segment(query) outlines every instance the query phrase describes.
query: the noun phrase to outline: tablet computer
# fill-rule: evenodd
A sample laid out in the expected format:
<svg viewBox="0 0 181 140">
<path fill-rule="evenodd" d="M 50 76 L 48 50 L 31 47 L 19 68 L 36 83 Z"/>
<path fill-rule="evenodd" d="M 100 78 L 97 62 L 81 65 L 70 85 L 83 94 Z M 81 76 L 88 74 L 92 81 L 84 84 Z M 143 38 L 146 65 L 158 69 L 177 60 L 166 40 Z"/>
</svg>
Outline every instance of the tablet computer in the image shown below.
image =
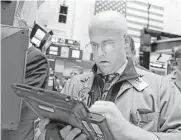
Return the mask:
<svg viewBox="0 0 181 140">
<path fill-rule="evenodd" d="M 73 97 L 68 95 L 53 91 L 34 87 L 22 84 L 13 83 L 12 86 L 13 89 L 16 94 L 24 99 L 32 110 L 40 117 L 38 118 L 49 118 L 50 120 L 57 121 L 65 125 L 69 125 L 68 124 L 81 129 L 87 135 L 90 140 L 97 140 L 95 139 L 104 140 L 114 140 L 113 136 L 108 127 L 106 119 L 104 115 L 94 113 L 90 113 L 88 109 L 81 100 L 76 97 Z"/>
</svg>

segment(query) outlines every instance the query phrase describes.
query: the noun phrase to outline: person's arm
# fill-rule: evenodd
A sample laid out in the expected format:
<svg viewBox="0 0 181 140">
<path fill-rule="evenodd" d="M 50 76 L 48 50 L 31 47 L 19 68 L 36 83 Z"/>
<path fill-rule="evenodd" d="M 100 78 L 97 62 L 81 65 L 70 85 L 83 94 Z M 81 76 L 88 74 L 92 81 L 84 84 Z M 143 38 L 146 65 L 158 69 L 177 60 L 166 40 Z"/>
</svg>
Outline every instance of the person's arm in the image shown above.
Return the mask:
<svg viewBox="0 0 181 140">
<path fill-rule="evenodd" d="M 168 79 L 164 78 L 163 79 L 162 84 L 160 92 L 160 113 L 159 126 L 160 128 L 158 133 L 154 133 L 159 137 L 160 140 L 181 140 L 181 93 L 176 90 L 174 85 L 173 84 L 175 83 L 171 83 Z"/>
<path fill-rule="evenodd" d="M 36 87 L 42 88 L 46 88 L 48 77 L 49 71 L 49 67 L 48 62 L 44 55 L 43 55 L 39 52 L 36 51 L 29 54 L 28 53 L 27 60 L 25 78 L 25 84 Z M 14 140 L 32 140 L 33 138 L 34 121 L 36 120 L 38 116 L 30 109 L 24 100 L 23 101 L 21 109 L 20 124 L 19 122 L 18 130 L 15 131 L 13 136 Z"/>
<path fill-rule="evenodd" d="M 47 60 L 45 56 L 41 54 L 37 54 L 35 55 L 31 55 L 27 57 L 27 61 L 25 77 L 25 84 L 32 86 L 43 88 L 46 88 L 48 83 L 49 69 L 49 65 Z"/>
<path fill-rule="evenodd" d="M 113 102 L 103 101 L 96 101 L 94 105 L 91 106 L 90 111 L 96 113 L 102 114 L 105 115 L 108 125 L 109 128 L 115 139 L 116 140 L 153 140 L 159 140 L 159 139 L 155 134 L 144 130 L 132 124 L 124 118 L 124 117 L 120 111 Z"/>
<path fill-rule="evenodd" d="M 86 140 L 87 136 L 81 132 L 82 131 L 78 128 L 73 128 L 72 126 L 68 125 L 66 126 L 59 131 L 59 135 L 58 136 L 60 140 Z M 36 127 L 35 132 L 34 139 L 32 140 L 45 140 L 46 136 L 46 132 L 49 131 L 45 128 L 46 126 L 50 121 L 49 119 L 41 119 L 39 123 L 37 129 Z"/>
<path fill-rule="evenodd" d="M 106 101 L 99 101 L 95 102 L 95 104 L 91 106 L 90 111 L 92 112 L 104 114 L 106 117 L 110 130 L 115 138 L 115 140 L 125 139 L 126 140 L 177 140 L 181 140 L 181 94 L 176 92 L 170 92 L 171 88 L 167 84 L 168 90 L 165 86 L 162 90 L 160 106 L 160 111 L 161 109 L 159 121 L 160 126 L 159 132 L 150 132 L 142 129 L 134 125 L 127 121 L 119 110 L 114 103 Z"/>
</svg>

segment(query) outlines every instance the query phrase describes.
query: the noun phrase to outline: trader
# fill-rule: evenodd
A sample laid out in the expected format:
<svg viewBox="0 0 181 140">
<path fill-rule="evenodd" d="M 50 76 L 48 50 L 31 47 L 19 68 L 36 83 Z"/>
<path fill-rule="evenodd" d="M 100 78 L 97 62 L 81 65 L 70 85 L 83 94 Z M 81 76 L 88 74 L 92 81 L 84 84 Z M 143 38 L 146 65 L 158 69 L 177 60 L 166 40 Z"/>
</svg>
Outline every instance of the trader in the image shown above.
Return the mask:
<svg viewBox="0 0 181 140">
<path fill-rule="evenodd" d="M 176 70 L 175 70 L 170 74 L 165 77 L 167 79 L 172 83 L 172 88 L 173 92 L 179 92 L 181 95 L 181 44 L 176 50 L 174 54 L 177 67 Z"/>
<path fill-rule="evenodd" d="M 75 96 L 84 99 L 85 104 L 90 107 L 90 112 L 100 113 L 105 115 L 108 123 L 108 126 L 116 140 L 181 140 L 181 95 L 176 92 L 171 92 L 170 84 L 168 80 L 163 81 L 161 77 L 152 73 L 136 68 L 135 67 L 131 59 L 126 58 L 124 34 L 127 34 L 127 25 L 125 17 L 118 12 L 106 11 L 94 16 L 89 25 L 89 31 L 90 43 L 85 47 L 90 47 L 94 56 L 95 64 L 92 70 L 93 72 L 75 76 L 68 82 L 62 92 L 63 93 Z M 79 140 L 86 139 L 83 134 L 79 135 L 82 132 L 78 129 L 67 126 L 59 131 L 62 139 L 70 140 L 77 139 Z M 43 122 L 40 126 L 45 126 Z M 43 133 L 45 130 L 41 128 Z M 81 89 L 85 88 L 85 90 Z"/>
</svg>

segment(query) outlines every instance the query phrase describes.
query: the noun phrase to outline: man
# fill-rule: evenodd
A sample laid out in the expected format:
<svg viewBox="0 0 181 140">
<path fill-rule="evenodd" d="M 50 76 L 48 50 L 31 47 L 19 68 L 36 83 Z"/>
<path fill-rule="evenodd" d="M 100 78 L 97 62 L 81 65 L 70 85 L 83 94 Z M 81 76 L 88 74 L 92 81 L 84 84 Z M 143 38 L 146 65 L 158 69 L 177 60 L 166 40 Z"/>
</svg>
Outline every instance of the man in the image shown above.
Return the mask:
<svg viewBox="0 0 181 140">
<path fill-rule="evenodd" d="M 136 67 L 147 71 L 149 70 L 147 69 L 142 66 L 140 66 L 137 60 L 135 54 L 136 56 L 136 53 L 135 44 L 133 39 L 130 35 L 126 34 L 128 35 L 125 35 L 125 48 L 127 57 L 130 57 L 134 63 Z"/>
<path fill-rule="evenodd" d="M 90 44 L 86 47 L 91 46 L 94 57 L 96 63 L 93 67 L 93 72 L 75 76 L 68 82 L 62 92 L 85 99 L 84 101 L 90 108 L 90 112 L 100 113 L 105 115 L 107 120 L 108 126 L 116 140 L 181 140 L 181 94 L 170 92 L 169 83 L 166 79 L 163 83 L 161 77 L 149 72 L 135 68 L 131 59 L 126 59 L 125 44 L 124 36 L 127 32 L 126 19 L 119 13 L 111 11 L 106 11 L 94 16 L 90 24 L 89 28 Z M 82 132 L 78 129 L 74 128 L 67 126 L 59 131 L 62 139 L 71 140 L 75 139 L 82 140 L 86 138 L 82 137 L 75 137 Z M 84 87 L 90 90 L 82 90 Z M 39 126 L 44 126 L 48 121 L 45 123 Z M 99 100 L 106 100 L 104 101 L 97 101 Z M 80 93 L 81 90 L 84 91 Z"/>
<path fill-rule="evenodd" d="M 83 74 L 83 72 L 84 72 L 82 67 L 80 66 L 76 66 L 76 65 L 72 67 L 72 70 L 70 74 L 71 76 L 72 77 L 76 75 Z"/>
<path fill-rule="evenodd" d="M 165 77 L 167 79 L 171 82 L 173 86 L 172 85 L 172 89 L 176 92 L 176 91 L 180 93 L 181 93 L 181 44 L 176 50 L 174 54 L 177 67 L 177 69 L 170 74 Z"/>
</svg>

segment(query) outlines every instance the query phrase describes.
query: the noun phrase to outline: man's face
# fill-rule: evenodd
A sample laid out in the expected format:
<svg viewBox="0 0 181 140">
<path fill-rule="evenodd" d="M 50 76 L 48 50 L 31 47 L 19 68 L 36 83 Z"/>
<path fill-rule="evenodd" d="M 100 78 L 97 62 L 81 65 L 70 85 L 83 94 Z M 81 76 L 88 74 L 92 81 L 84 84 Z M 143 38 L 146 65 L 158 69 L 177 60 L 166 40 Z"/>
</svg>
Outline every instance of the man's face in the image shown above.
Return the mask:
<svg viewBox="0 0 181 140">
<path fill-rule="evenodd" d="M 181 71 L 181 57 L 177 58 L 176 59 L 179 71 Z"/>
<path fill-rule="evenodd" d="M 96 30 L 95 33 L 93 30 L 90 34 L 90 42 L 93 43 L 97 44 L 97 50 L 94 50 L 93 53 L 95 62 L 98 67 L 103 74 L 110 74 L 115 72 L 125 63 L 126 57 L 124 46 L 124 40 L 123 35 L 122 35 L 119 33 L 117 33 L 109 31 L 100 31 Z M 104 49 L 105 48 L 107 49 Z"/>
<path fill-rule="evenodd" d="M 75 68 L 73 68 L 70 74 L 72 76 L 70 77 L 77 75 L 81 74 L 80 73 L 80 70 Z"/>
</svg>

